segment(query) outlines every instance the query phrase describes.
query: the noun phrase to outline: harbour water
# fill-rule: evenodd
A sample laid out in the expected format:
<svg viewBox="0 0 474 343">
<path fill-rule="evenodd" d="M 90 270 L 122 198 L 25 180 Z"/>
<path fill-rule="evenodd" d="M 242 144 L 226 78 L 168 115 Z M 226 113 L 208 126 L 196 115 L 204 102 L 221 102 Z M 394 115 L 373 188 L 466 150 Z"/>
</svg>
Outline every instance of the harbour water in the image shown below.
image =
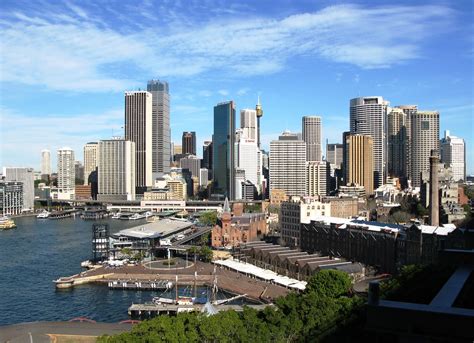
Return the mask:
<svg viewBox="0 0 474 343">
<path fill-rule="evenodd" d="M 0 232 L 0 325 L 38 321 L 65 321 L 82 316 L 101 322 L 117 322 L 128 319 L 127 310 L 132 303 L 141 303 L 150 301 L 153 296 L 159 296 L 159 292 L 110 290 L 106 286 L 90 284 L 64 290 L 56 290 L 52 281 L 59 277 L 75 274 L 81 271 L 80 262 L 91 258 L 91 224 L 99 222 L 70 218 L 55 220 L 39 220 L 34 217 L 15 218 L 17 229 Z M 102 221 L 110 224 L 111 233 L 140 224 L 136 221 L 123 221 L 108 219 Z M 190 290 L 181 289 L 180 293 Z"/>
</svg>

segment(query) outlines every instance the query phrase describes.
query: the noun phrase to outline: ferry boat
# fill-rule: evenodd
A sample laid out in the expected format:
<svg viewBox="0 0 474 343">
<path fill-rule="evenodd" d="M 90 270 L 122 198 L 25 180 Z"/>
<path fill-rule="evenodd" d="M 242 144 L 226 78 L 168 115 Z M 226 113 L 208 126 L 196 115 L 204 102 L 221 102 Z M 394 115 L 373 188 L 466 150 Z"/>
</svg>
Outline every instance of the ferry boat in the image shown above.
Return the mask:
<svg viewBox="0 0 474 343">
<path fill-rule="evenodd" d="M 140 213 L 136 213 L 129 217 L 130 220 L 134 220 L 143 219 L 147 218 L 153 215 L 154 214 L 150 211 L 146 211 L 148 212 Z"/>
<path fill-rule="evenodd" d="M 39 219 L 45 219 L 49 217 L 50 216 L 50 212 L 49 212 L 45 210 L 44 210 L 36 216 Z"/>
<path fill-rule="evenodd" d="M 11 229 L 16 227 L 16 225 L 13 220 L 8 217 L 4 216 L 2 217 L 0 217 L 0 229 L 4 230 Z"/>
<path fill-rule="evenodd" d="M 113 219 L 120 219 L 121 215 L 121 212 L 117 212 L 110 217 Z"/>
</svg>

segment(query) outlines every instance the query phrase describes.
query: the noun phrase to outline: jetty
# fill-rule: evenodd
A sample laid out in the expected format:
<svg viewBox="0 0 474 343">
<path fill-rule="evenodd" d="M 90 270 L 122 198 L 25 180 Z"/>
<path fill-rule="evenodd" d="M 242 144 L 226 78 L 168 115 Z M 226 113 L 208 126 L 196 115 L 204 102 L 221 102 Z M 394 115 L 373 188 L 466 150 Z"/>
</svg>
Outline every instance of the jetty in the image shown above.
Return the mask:
<svg viewBox="0 0 474 343">
<path fill-rule="evenodd" d="M 151 318 L 160 315 L 175 315 L 181 312 L 202 312 L 207 304 L 194 304 L 190 305 L 170 304 L 158 304 L 146 303 L 144 304 L 133 304 L 128 308 L 128 313 L 131 318 Z M 269 306 L 274 306 L 271 304 L 261 304 L 257 305 L 213 305 L 213 307 L 217 312 L 231 310 L 242 312 L 245 306 L 258 310 L 262 310 Z"/>
<path fill-rule="evenodd" d="M 52 219 L 60 219 L 64 218 L 71 217 L 75 216 L 78 211 L 74 209 L 70 210 L 60 211 L 58 211 L 50 213 L 49 217 L 47 218 Z"/>
<path fill-rule="evenodd" d="M 172 282 L 165 280 L 132 280 L 109 280 L 108 285 L 109 289 L 137 290 L 165 290 L 173 288 L 175 286 Z"/>
</svg>

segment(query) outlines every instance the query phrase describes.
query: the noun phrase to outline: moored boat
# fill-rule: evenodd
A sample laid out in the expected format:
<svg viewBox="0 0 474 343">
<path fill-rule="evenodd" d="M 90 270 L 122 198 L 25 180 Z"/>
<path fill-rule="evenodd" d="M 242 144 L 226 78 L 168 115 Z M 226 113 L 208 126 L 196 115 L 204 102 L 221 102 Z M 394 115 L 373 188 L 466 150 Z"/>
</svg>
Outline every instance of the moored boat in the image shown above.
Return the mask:
<svg viewBox="0 0 474 343">
<path fill-rule="evenodd" d="M 15 228 L 16 226 L 15 222 L 13 220 L 6 216 L 4 216 L 0 218 L 0 229 L 5 230 Z"/>
<path fill-rule="evenodd" d="M 49 217 L 50 214 L 51 213 L 45 210 L 44 210 L 36 216 L 39 219 L 45 219 Z"/>
</svg>

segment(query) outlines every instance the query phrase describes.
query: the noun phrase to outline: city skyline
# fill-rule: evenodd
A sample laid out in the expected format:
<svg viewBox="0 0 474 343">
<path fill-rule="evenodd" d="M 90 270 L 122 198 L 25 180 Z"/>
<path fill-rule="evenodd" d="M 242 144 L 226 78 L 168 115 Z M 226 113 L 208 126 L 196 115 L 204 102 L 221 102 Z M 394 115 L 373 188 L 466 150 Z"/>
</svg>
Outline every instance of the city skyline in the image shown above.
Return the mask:
<svg viewBox="0 0 474 343">
<path fill-rule="evenodd" d="M 267 1 L 256 4 L 218 3 L 203 9 L 197 4 L 160 6 L 156 3 L 138 8 L 127 2 L 127 11 L 112 20 L 110 14 L 117 9 L 112 5 L 99 8 L 78 2 L 38 3 L 4 1 L 2 5 L 2 61 L 1 92 L 2 132 L 0 166 L 25 166 L 40 169 L 41 149 L 51 149 L 52 166 L 56 166 L 55 151 L 65 145 L 73 147 L 77 160 L 83 160 L 82 149 L 87 142 L 123 135 L 123 95 L 125 91 L 146 87 L 147 80 L 155 77 L 169 82 L 172 142 L 179 142 L 183 131 L 196 131 L 198 156 L 204 140 L 211 139 L 213 106 L 221 101 L 234 100 L 237 109 L 254 108 L 259 94 L 266 114 L 262 119 L 262 147 L 268 151 L 269 145 L 285 129 L 300 133 L 301 116 L 322 113 L 323 130 L 322 144 L 324 156 L 326 138 L 331 143 L 341 143 L 341 133 L 349 129 L 349 100 L 359 96 L 381 96 L 392 105 L 417 104 L 420 109 L 440 111 L 440 134 L 447 130 L 466 141 L 467 174 L 474 174 L 473 125 L 472 74 L 466 73 L 472 66 L 473 42 L 469 34 L 473 27 L 468 24 L 472 2 L 460 1 L 447 5 L 443 2 L 420 2 L 415 6 L 403 0 L 394 5 L 357 1 L 350 4 L 329 6 L 334 2 L 295 5 L 282 2 L 273 9 Z M 231 37 L 219 30 L 211 30 L 216 24 L 225 25 L 229 35 L 239 33 L 240 45 L 225 44 L 226 51 L 215 51 Z M 131 22 L 138 17 L 146 23 L 160 16 L 156 26 L 152 29 Z M 23 55 L 36 55 L 36 63 L 17 58 Z M 336 36 L 332 41 L 323 32 L 323 27 Z M 362 34 L 371 42 L 361 45 L 359 39 Z M 379 16 L 391 17 L 379 27 Z M 198 19 L 205 11 L 202 26 L 198 29 Z M 79 39 L 65 43 L 72 35 Z M 173 12 L 180 17 L 172 21 Z M 83 51 L 96 51 L 93 55 Z"/>
</svg>

